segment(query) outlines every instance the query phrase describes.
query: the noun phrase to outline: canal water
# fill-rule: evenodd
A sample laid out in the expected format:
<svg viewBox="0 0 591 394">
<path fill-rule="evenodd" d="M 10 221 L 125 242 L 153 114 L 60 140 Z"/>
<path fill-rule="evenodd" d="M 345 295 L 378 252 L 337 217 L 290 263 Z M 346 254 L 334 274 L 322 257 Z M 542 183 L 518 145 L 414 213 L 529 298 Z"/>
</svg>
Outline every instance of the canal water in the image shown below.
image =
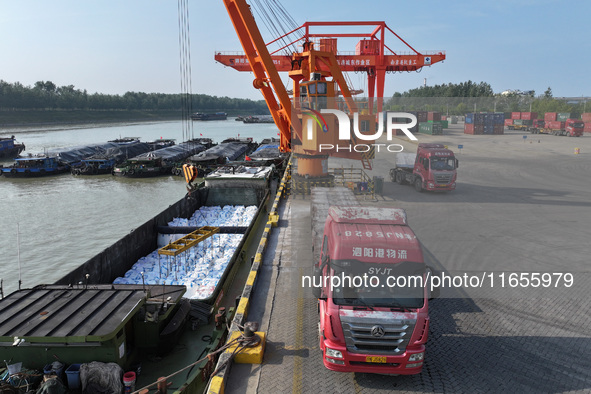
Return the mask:
<svg viewBox="0 0 591 394">
<path fill-rule="evenodd" d="M 69 173 L 45 178 L 13 179 L 0 176 L 0 276 L 5 296 L 18 288 L 19 274 L 22 280 L 22 288 L 29 288 L 42 283 L 52 283 L 99 252 L 105 249 L 123 236 L 184 196 L 186 191 L 184 178 L 172 176 L 141 179 L 118 178 L 110 175 L 88 176 L 73 176 Z M 183 141 L 183 124 L 179 121 L 100 126 L 42 127 L 0 130 L 0 136 L 15 135 L 18 142 L 26 143 L 25 154 L 42 152 L 46 149 L 105 142 L 120 137 L 138 137 L 143 141 L 164 138 L 175 138 L 178 144 Z M 230 118 L 225 121 L 193 122 L 193 137 L 210 137 L 217 143 L 228 137 L 251 137 L 258 142 L 265 138 L 278 137 L 275 124 L 245 124 Z M 0 164 L 10 165 L 13 161 L 5 161 Z"/>
</svg>

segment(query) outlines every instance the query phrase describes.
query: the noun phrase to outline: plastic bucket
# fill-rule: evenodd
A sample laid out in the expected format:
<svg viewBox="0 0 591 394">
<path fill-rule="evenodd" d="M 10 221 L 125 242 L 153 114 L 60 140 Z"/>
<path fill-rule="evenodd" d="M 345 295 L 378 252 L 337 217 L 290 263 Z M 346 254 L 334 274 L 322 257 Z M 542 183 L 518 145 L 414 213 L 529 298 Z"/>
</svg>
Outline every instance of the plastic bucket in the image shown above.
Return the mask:
<svg viewBox="0 0 591 394">
<path fill-rule="evenodd" d="M 574 150 L 574 154 L 580 154 L 580 148 L 575 148 Z"/>
<path fill-rule="evenodd" d="M 67 381 L 69 389 L 79 389 L 80 387 L 80 368 L 81 364 L 71 364 L 65 371 L 67 379 Z"/>
<path fill-rule="evenodd" d="M 135 391 L 135 386 L 136 376 L 135 372 L 127 372 L 123 374 L 124 392 L 127 393 L 131 393 L 131 392 Z"/>
<path fill-rule="evenodd" d="M 43 371 L 44 374 L 54 374 L 58 376 L 58 377 L 62 377 L 62 375 L 64 368 L 64 364 L 63 364 L 58 361 L 51 363 L 44 366 Z"/>
</svg>

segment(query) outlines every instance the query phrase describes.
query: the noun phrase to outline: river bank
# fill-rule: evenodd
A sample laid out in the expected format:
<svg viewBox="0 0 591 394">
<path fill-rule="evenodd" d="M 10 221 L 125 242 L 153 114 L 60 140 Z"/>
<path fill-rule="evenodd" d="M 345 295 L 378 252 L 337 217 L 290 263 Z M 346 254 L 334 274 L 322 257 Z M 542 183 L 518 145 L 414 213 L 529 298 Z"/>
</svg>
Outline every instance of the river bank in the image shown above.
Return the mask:
<svg viewBox="0 0 591 394">
<path fill-rule="evenodd" d="M 104 111 L 88 110 L 15 110 L 13 111 L 0 111 L 0 128 L 6 129 L 15 128 L 45 126 L 63 126 L 97 124 L 150 122 L 182 120 L 182 114 L 180 110 L 108 110 Z M 251 112 L 243 111 L 228 112 L 228 116 L 253 115 Z M 200 112 L 216 112 L 219 110 L 204 110 Z"/>
</svg>

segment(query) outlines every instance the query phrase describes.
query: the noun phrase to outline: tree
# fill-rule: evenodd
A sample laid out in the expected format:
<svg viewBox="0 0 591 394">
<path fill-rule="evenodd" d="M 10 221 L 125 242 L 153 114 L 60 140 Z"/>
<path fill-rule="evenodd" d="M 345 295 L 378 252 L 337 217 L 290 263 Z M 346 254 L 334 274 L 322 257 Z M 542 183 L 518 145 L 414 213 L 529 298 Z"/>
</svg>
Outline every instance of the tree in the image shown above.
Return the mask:
<svg viewBox="0 0 591 394">
<path fill-rule="evenodd" d="M 544 98 L 549 99 L 553 98 L 553 96 L 552 92 L 551 87 L 548 87 L 544 93 Z"/>
</svg>

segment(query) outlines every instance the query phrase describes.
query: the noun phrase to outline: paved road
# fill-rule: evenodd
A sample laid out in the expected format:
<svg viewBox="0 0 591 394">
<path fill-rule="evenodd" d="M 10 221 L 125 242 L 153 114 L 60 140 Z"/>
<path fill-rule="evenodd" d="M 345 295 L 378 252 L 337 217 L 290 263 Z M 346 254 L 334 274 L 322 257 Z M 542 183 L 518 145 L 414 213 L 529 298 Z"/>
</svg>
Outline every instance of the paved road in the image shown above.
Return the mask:
<svg viewBox="0 0 591 394">
<path fill-rule="evenodd" d="M 448 291 L 430 304 L 431 330 L 423 373 L 415 376 L 388 376 L 332 372 L 324 368 L 317 342 L 317 316 L 315 300 L 295 284 L 299 275 L 310 270 L 310 252 L 303 247 L 310 232 L 309 200 L 291 197 L 283 215 L 283 225 L 275 237 L 278 247 L 266 260 L 260 282 L 261 290 L 250 318 L 261 320 L 270 340 L 262 366 L 234 366 L 226 390 L 231 393 L 322 392 L 332 393 L 369 392 L 591 392 L 591 302 L 586 290 L 591 288 L 589 257 L 591 232 L 591 134 L 580 138 L 529 135 L 525 141 L 518 132 L 503 136 L 469 136 L 454 130 L 443 136 L 420 136 L 421 142 L 443 142 L 457 152 L 457 145 L 461 144 L 458 190 L 447 194 L 416 193 L 411 186 L 401 186 L 389 181 L 386 174 L 394 161 L 393 154 L 379 154 L 371 175 L 385 176 L 384 195 L 378 202 L 360 201 L 361 204 L 402 207 L 407 211 L 410 225 L 421 241 L 429 262 L 450 275 L 472 274 L 476 275 L 543 272 L 573 273 L 574 285 L 568 289 L 562 282 L 555 288 L 503 288 L 499 286 Z M 580 148 L 582 154 L 574 155 L 574 147 Z M 410 152 L 412 144 L 405 144 Z"/>
</svg>

